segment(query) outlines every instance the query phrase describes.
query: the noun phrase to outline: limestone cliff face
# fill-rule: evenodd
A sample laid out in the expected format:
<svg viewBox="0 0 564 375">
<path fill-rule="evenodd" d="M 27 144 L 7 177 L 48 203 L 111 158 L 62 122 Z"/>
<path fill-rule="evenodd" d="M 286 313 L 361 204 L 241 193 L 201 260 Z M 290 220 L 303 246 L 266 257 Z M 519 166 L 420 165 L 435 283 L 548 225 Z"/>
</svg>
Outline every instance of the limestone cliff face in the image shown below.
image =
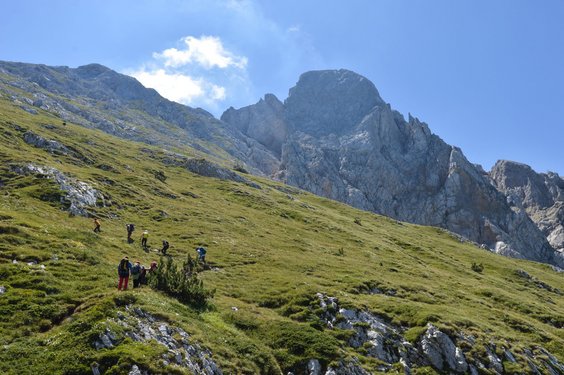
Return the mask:
<svg viewBox="0 0 564 375">
<path fill-rule="evenodd" d="M 274 177 L 293 186 L 364 209 L 409 222 L 442 227 L 464 236 L 501 254 L 530 259 L 564 266 L 564 262 L 557 256 L 544 235 L 523 211 L 513 209 L 506 201 L 505 195 L 498 191 L 484 171 L 467 160 L 460 149 L 447 144 L 431 132 L 426 124 L 410 116 L 407 120 L 382 100 L 373 84 L 364 77 L 346 70 L 309 72 L 302 75 L 283 105 L 271 95 L 255 105 L 238 110 L 229 109 L 222 119 L 265 146 L 278 156 L 280 163 Z"/>
<path fill-rule="evenodd" d="M 553 248 L 559 252 L 561 257 L 564 256 L 564 180 L 557 173 L 537 173 L 527 165 L 510 161 L 500 160 L 494 166 L 490 172 L 491 177 L 498 189 L 506 195 L 508 202 L 517 210 L 524 210 L 544 234 Z"/>
</svg>

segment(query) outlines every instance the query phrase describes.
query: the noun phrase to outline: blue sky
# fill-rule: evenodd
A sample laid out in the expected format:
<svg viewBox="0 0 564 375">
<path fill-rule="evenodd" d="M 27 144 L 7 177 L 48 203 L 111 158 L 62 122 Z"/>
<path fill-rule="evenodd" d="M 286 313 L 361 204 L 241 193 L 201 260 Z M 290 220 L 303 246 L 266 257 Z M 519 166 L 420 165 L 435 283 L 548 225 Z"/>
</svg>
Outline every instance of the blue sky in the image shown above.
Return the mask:
<svg viewBox="0 0 564 375">
<path fill-rule="evenodd" d="M 468 159 L 489 169 L 497 159 L 509 159 L 529 164 L 538 172 L 555 171 L 564 175 L 564 0 L 456 0 L 411 0 L 286 1 L 151 0 L 90 1 L 80 0 L 19 0 L 3 2 L 0 17 L 0 59 L 74 67 L 95 62 L 136 77 L 170 99 L 206 109 L 218 116 L 229 106 L 239 107 L 251 104 L 270 91 L 283 100 L 302 72 L 315 69 L 347 68 L 363 75 L 374 82 L 384 100 L 405 115 L 409 113 L 428 123 L 432 131 L 449 143 L 461 147 Z"/>
</svg>

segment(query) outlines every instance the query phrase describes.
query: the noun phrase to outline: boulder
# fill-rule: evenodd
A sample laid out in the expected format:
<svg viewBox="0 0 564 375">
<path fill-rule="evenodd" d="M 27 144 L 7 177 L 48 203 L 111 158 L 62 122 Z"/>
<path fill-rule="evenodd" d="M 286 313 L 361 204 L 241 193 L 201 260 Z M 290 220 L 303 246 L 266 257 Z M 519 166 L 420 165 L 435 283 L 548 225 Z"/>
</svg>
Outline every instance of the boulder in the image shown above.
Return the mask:
<svg viewBox="0 0 564 375">
<path fill-rule="evenodd" d="M 458 347 L 457 348 L 449 336 L 439 330 L 431 324 L 428 323 L 427 330 L 421 339 L 419 345 L 424 355 L 434 367 L 440 371 L 447 370 L 451 370 L 457 373 L 464 373 L 469 369 L 464 355 Z"/>
</svg>

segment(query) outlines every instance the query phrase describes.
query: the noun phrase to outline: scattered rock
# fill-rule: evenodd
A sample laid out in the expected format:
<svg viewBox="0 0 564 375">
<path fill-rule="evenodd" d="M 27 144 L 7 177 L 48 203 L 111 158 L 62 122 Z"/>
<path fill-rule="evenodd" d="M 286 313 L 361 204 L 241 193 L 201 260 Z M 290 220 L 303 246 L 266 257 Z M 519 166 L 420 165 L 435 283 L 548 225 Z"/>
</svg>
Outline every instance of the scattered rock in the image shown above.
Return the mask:
<svg viewBox="0 0 564 375">
<path fill-rule="evenodd" d="M 403 335 L 405 328 L 396 326 L 377 316 L 368 311 L 340 308 L 337 298 L 318 293 L 316 295 L 322 312 L 318 317 L 327 324 L 328 329 L 338 328 L 345 330 L 354 330 L 355 334 L 350 337 L 348 344 L 354 348 L 365 348 L 366 355 L 379 359 L 385 363 L 380 370 L 384 372 L 390 371 L 393 364 L 399 363 L 403 366 L 405 374 L 410 374 L 412 368 L 431 366 L 441 372 L 453 374 L 469 373 L 474 374 L 489 372 L 500 374 L 504 373 L 502 360 L 497 356 L 495 345 L 491 343 L 485 345 L 487 357 L 481 359 L 472 357 L 466 357 L 461 347 L 457 346 L 457 342 L 465 342 L 465 347 L 473 347 L 476 343 L 475 336 L 459 333 L 455 337 L 451 337 L 433 325 L 429 323 L 426 330 L 419 340 L 413 344 L 407 341 Z M 533 374 L 541 366 L 545 367 L 556 374 L 564 373 L 564 366 L 551 354 L 543 348 L 536 348 L 541 355 L 536 358 L 532 350 L 523 350 Z M 340 372 L 339 368 L 328 368 L 326 374 L 365 374 L 362 369 L 351 368 L 343 364 L 346 369 Z M 505 359 L 510 362 L 518 362 L 509 349 L 504 349 Z"/>
<path fill-rule="evenodd" d="M 218 178 L 224 180 L 229 180 L 245 184 L 254 188 L 260 189 L 259 185 L 249 180 L 226 168 L 220 166 L 205 159 L 187 159 L 185 162 L 184 167 L 190 171 L 196 174 L 208 177 Z"/>
<path fill-rule="evenodd" d="M 306 374 L 309 375 L 321 375 L 321 371 L 322 371 L 320 362 L 316 359 L 310 359 L 307 364 L 307 370 Z"/>
<path fill-rule="evenodd" d="M 439 330 L 431 324 L 428 323 L 427 330 L 420 341 L 421 348 L 424 355 L 435 368 L 439 370 L 449 369 L 459 373 L 464 373 L 468 368 L 466 360 L 460 348 L 456 347 L 450 337 Z"/>
<path fill-rule="evenodd" d="M 90 215 L 86 208 L 96 206 L 98 199 L 104 201 L 104 196 L 97 190 L 88 184 L 68 176 L 53 167 L 39 166 L 30 163 L 22 166 L 12 166 L 12 170 L 17 173 L 22 175 L 33 174 L 41 175 L 53 180 L 58 184 L 60 189 L 65 193 L 62 203 L 68 203 L 69 207 L 68 210 L 72 215 L 89 217 Z"/>
<path fill-rule="evenodd" d="M 554 293 L 561 295 L 563 293 L 558 289 L 553 287 L 543 282 L 532 276 L 525 271 L 521 269 L 515 271 L 515 273 L 519 276 L 532 283 L 536 285 L 538 288 L 547 290 Z"/>
<path fill-rule="evenodd" d="M 131 369 L 128 374 L 129 375 L 146 375 L 149 374 L 145 371 L 142 372 L 137 365 L 133 365 Z"/>
<path fill-rule="evenodd" d="M 6 291 L 6 287 L 4 286 L 0 286 L 0 295 L 5 293 Z"/>
<path fill-rule="evenodd" d="M 30 131 L 27 131 L 23 136 L 24 141 L 29 144 L 35 147 L 43 149 L 48 151 L 52 153 L 63 155 L 69 155 L 69 149 L 65 146 L 59 142 L 54 140 L 49 140 L 45 138 Z"/>
<path fill-rule="evenodd" d="M 358 359 L 354 358 L 350 361 L 340 361 L 337 367 L 328 367 L 327 371 L 326 371 L 325 375 L 370 375 L 370 373 L 363 369 L 359 363 Z"/>
<path fill-rule="evenodd" d="M 163 362 L 168 364 L 173 363 L 185 369 L 194 374 L 217 375 L 221 375 L 222 371 L 212 358 L 212 353 L 207 349 L 202 348 L 199 344 L 192 342 L 189 334 L 180 328 L 172 326 L 165 322 L 159 320 L 150 314 L 137 307 L 126 306 L 125 312 L 118 314 L 118 318 L 111 321 L 120 325 L 125 332 L 125 336 L 130 338 L 135 341 L 144 342 L 153 340 L 157 343 L 166 347 L 167 351 L 163 356 Z M 107 328 L 104 333 L 100 334 L 99 339 L 94 342 L 94 346 L 97 350 L 119 345 L 123 339 Z M 141 374 L 145 375 L 147 373 L 142 371 Z M 140 371 L 138 367 L 136 371 Z M 133 366 L 131 371 L 134 371 Z"/>
</svg>

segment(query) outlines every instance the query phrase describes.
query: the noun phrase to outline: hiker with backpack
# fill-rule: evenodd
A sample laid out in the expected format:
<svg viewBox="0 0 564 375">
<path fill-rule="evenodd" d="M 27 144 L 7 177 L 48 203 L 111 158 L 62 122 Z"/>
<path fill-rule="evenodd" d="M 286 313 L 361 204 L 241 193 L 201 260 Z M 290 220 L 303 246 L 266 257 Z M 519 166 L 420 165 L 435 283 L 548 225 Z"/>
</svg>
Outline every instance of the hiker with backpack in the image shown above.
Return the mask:
<svg viewBox="0 0 564 375">
<path fill-rule="evenodd" d="M 202 262 L 205 266 L 206 262 L 205 257 L 207 252 L 205 248 L 203 247 L 198 247 L 197 246 L 196 251 L 198 254 L 198 262 Z"/>
<path fill-rule="evenodd" d="M 163 240 L 162 242 L 163 246 L 161 250 L 162 255 L 166 255 L 166 253 L 169 247 L 170 246 L 168 241 L 167 240 Z"/>
<path fill-rule="evenodd" d="M 99 233 L 101 231 L 100 226 L 101 228 L 101 224 L 98 218 L 94 218 L 94 222 L 95 228 L 92 230 L 96 233 Z"/>
<path fill-rule="evenodd" d="M 149 235 L 149 231 L 148 230 L 144 230 L 142 233 L 141 238 L 141 243 L 142 247 L 146 249 L 147 247 L 147 243 Z"/>
<path fill-rule="evenodd" d="M 129 261 L 127 256 L 125 256 L 120 262 L 118 266 L 118 275 L 119 277 L 118 290 L 127 290 L 130 273 L 132 266 L 130 262 Z"/>
<path fill-rule="evenodd" d="M 131 269 L 131 275 L 133 282 L 133 288 L 135 288 L 139 287 L 140 283 L 141 267 L 140 263 L 139 261 L 135 261 L 135 263 Z"/>
<path fill-rule="evenodd" d="M 132 224 L 126 224 L 127 235 L 127 239 L 128 243 L 132 243 L 133 242 L 132 235 L 133 231 L 134 233 L 135 228 L 134 224 L 130 223 Z"/>
</svg>

